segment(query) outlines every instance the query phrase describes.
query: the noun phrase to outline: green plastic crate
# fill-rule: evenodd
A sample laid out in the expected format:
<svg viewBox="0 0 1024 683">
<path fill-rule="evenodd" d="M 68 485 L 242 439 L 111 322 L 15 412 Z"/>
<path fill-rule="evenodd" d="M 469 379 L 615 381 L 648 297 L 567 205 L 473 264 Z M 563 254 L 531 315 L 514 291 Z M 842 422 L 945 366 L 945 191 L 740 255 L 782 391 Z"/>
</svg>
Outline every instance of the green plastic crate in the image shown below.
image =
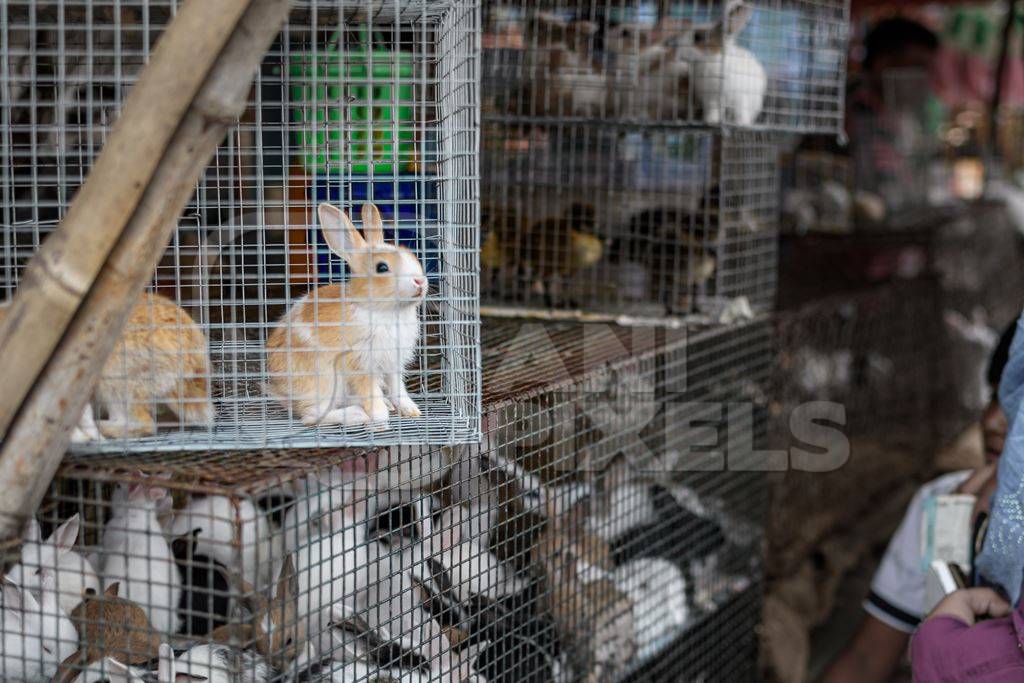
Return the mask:
<svg viewBox="0 0 1024 683">
<path fill-rule="evenodd" d="M 396 175 L 416 171 L 414 62 L 411 54 L 365 45 L 339 52 L 340 35 L 335 32 L 326 51 L 319 54 L 314 50 L 292 58 L 290 62 L 292 118 L 300 126 L 296 133 L 296 143 L 301 149 L 302 164 L 310 174 L 337 173 L 349 164 L 353 175 L 370 175 L 371 166 L 375 175 Z M 347 123 L 348 140 L 342 145 L 342 122 Z M 375 33 L 374 43 L 386 42 Z M 344 107 L 348 109 L 349 116 L 346 121 Z"/>
</svg>

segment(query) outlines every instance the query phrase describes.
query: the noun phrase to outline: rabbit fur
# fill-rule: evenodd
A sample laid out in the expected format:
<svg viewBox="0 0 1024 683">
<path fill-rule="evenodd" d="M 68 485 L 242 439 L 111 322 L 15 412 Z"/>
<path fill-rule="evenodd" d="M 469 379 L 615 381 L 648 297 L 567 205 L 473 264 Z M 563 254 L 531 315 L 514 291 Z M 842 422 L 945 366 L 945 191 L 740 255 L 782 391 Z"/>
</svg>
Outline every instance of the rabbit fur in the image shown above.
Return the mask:
<svg viewBox="0 0 1024 683">
<path fill-rule="evenodd" d="M 767 74 L 763 66 L 753 53 L 737 44 L 737 37 L 745 27 L 753 13 L 753 7 L 734 0 L 725 4 L 723 20 L 711 26 L 696 30 L 688 43 L 680 48 L 680 54 L 690 62 L 692 88 L 703 113 L 704 122 L 713 125 L 729 122 L 742 126 L 753 125 L 762 111 L 767 87 Z"/>
<path fill-rule="evenodd" d="M 60 525 L 46 540 L 41 540 L 41 527 L 33 517 L 28 521 L 23 537 L 20 563 L 8 572 L 7 579 L 24 590 L 32 591 L 40 600 L 41 577 L 37 570 L 50 568 L 56 571 L 60 604 L 63 611 L 69 615 L 81 601 L 87 588 L 99 593 L 100 587 L 98 576 L 89 560 L 73 549 L 80 530 L 80 516 L 76 514 Z"/>
<path fill-rule="evenodd" d="M 48 681 L 55 675 L 62 661 L 73 654 L 78 647 L 78 634 L 73 623 L 59 605 L 55 572 L 45 568 L 41 573 L 40 593 L 42 597 L 38 602 L 30 592 L 5 581 L 0 589 L 3 599 L 3 606 L 1 614 L 3 632 L 0 636 L 0 665 L 4 680 Z"/>
<path fill-rule="evenodd" d="M 265 514 L 248 499 L 233 500 L 223 496 L 207 496 L 200 498 L 192 498 L 185 507 L 175 512 L 169 531 L 171 537 L 181 537 L 199 528 L 195 550 L 199 554 L 212 558 L 228 569 L 240 575 L 248 582 L 258 587 L 269 586 L 276 568 L 271 565 L 283 556 L 281 535 L 275 533 Z"/>
<path fill-rule="evenodd" d="M 362 236 L 345 213 L 326 203 L 317 207 L 322 232 L 330 249 L 345 260 L 354 275 L 343 285 L 328 285 L 312 291 L 291 307 L 267 339 L 267 363 L 270 374 L 269 389 L 307 425 L 364 425 L 374 429 L 387 427 L 390 409 L 405 417 L 418 417 L 422 414 L 406 390 L 404 372 L 414 357 L 420 336 L 419 307 L 427 294 L 427 281 L 421 264 L 409 249 L 385 243 L 382 219 L 376 207 L 368 203 L 363 205 L 363 232 Z"/>
<path fill-rule="evenodd" d="M 165 488 L 141 484 L 128 485 L 123 483 L 117 486 L 112 498 L 113 514 L 104 529 L 102 541 L 103 565 L 101 573 L 104 589 L 119 582 L 121 595 L 143 607 L 152 626 L 161 633 L 170 634 L 176 633 L 182 625 L 178 610 L 181 594 L 181 577 L 169 543 L 165 537 L 158 518 L 159 504 L 169 497 Z"/>
<path fill-rule="evenodd" d="M 215 410 L 210 397 L 208 382 L 210 371 L 206 337 L 186 311 L 165 297 L 154 293 L 143 293 L 129 315 L 124 335 L 105 364 L 102 375 L 96 386 L 95 397 L 109 417 L 97 423 L 100 432 L 107 438 L 121 438 L 151 434 L 156 431 L 156 426 L 149 407 L 155 402 L 165 405 L 186 425 L 208 426 L 213 423 Z M 89 427 L 80 430 L 87 435 Z"/>
</svg>

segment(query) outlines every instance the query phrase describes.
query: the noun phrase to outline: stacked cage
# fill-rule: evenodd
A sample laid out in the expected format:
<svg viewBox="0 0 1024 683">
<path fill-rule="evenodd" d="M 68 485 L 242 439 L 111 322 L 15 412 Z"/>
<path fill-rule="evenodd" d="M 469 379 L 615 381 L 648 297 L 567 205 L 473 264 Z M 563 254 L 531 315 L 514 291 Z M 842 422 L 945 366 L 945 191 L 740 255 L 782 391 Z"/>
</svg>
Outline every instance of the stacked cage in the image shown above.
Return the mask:
<svg viewBox="0 0 1024 683">
<path fill-rule="evenodd" d="M 0 672 L 5 680 L 138 680 L 453 681 L 752 680 L 755 676 L 766 502 L 763 470 L 779 467 L 766 442 L 771 329 L 763 316 L 775 298 L 777 179 L 775 131 L 835 131 L 841 118 L 845 6 L 839 0 L 665 5 L 653 16 L 640 6 L 593 3 L 486 3 L 452 0 L 302 0 L 259 68 L 242 121 L 218 149 L 81 422 L 75 448 L 5 566 Z M 22 1 L 3 5 L 2 183 L 4 298 L 14 295 L 28 259 L 64 214 L 176 4 L 173 0 L 111 3 Z M 373 317 L 388 307 L 406 311 L 376 350 L 407 359 L 406 372 L 372 373 L 355 366 L 356 310 Z M 480 299 L 493 306 L 674 319 L 649 327 L 479 320 Z"/>
<path fill-rule="evenodd" d="M 355 2 L 297 2 L 287 24 L 259 66 L 242 119 L 216 151 L 146 291 L 134 304 L 123 338 L 112 354 L 75 438 L 79 451 L 163 450 L 465 441 L 479 438 L 479 404 L 477 259 L 478 9 L 472 2 Z M 26 263 L 67 212 L 135 81 L 176 9 L 176 1 L 53 3 L 33 0 L 6 4 L 3 10 L 2 191 L 2 297 L 8 301 L 19 287 Z"/>
<path fill-rule="evenodd" d="M 542 326 L 508 321 L 491 327 L 486 337 L 484 439 L 479 445 L 409 447 L 395 462 L 396 448 L 361 452 L 307 451 L 75 457 L 64 464 L 21 546 L 20 560 L 8 570 L 7 597 L 39 595 L 42 612 L 61 629 L 42 633 L 49 650 L 3 654 L 9 679 L 19 663 L 71 681 L 156 670 L 217 680 L 212 671 L 223 668 L 238 680 L 455 681 L 677 680 L 702 675 L 705 680 L 749 680 L 753 675 L 762 536 L 759 527 L 766 505 L 742 480 L 759 477 L 751 457 L 768 424 L 761 388 L 769 372 L 770 329 L 762 323 L 684 334 L 565 324 Z M 726 418 L 736 395 L 749 395 L 754 410 Z M 683 419 L 704 425 L 700 440 L 676 427 Z M 723 629 L 743 626 L 730 640 L 716 637 Z"/>
<path fill-rule="evenodd" d="M 526 1 L 489 4 L 484 14 L 484 64 L 482 178 L 482 300 L 491 306 L 652 316 L 715 316 L 741 296 L 758 313 L 770 310 L 774 298 L 778 196 L 777 130 L 838 133 L 842 114 L 846 14 L 843 2 L 659 3 L 655 6 L 614 3 L 549 3 Z"/>
</svg>

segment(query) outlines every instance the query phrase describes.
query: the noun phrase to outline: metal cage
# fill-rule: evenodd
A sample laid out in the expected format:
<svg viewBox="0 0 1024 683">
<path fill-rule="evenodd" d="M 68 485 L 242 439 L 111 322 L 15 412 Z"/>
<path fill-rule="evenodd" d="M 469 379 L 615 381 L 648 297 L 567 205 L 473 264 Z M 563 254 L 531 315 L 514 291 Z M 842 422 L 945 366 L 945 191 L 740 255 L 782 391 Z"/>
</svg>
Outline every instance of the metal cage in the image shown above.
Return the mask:
<svg viewBox="0 0 1024 683">
<path fill-rule="evenodd" d="M 526 126 L 490 123 L 484 125 L 481 255 L 482 301 L 488 305 L 638 314 L 649 316 L 715 314 L 736 297 L 746 297 L 756 311 L 769 310 L 774 298 L 778 202 L 777 147 L 769 133 L 736 131 L 725 138 L 693 129 L 643 129 L 602 125 Z"/>
<path fill-rule="evenodd" d="M 91 681 L 129 665 L 139 675 L 175 658 L 175 672 L 215 678 L 210 666 L 226 669 L 246 680 L 422 680 L 552 681 L 587 680 L 754 680 L 762 566 L 761 545 L 767 479 L 750 457 L 764 441 L 767 412 L 762 388 L 770 366 L 770 329 L 764 322 L 686 333 L 597 325 L 495 323 L 485 327 L 486 436 L 479 445 L 394 447 L 357 451 L 297 450 L 73 457 L 63 465 L 19 552 L 7 562 L 4 610 L 34 624 L 37 612 L 61 628 L 44 629 L 49 650 L 8 650 L 12 638 L 40 636 L 5 617 L 0 674 L 9 681 L 28 668 L 52 675 L 62 660 L 64 681 L 86 669 Z M 25 596 L 34 589 L 40 597 L 34 608 Z"/>
<path fill-rule="evenodd" d="M 841 133 L 844 105 L 845 71 L 849 3 L 842 0 L 730 0 L 648 4 L 516 0 L 489 4 L 485 9 L 485 115 L 494 120 L 535 123 L 596 120 L 626 123 L 753 127 L 798 132 Z"/>
<path fill-rule="evenodd" d="M 91 409 L 76 433 L 77 451 L 159 450 L 408 443 L 455 443 L 479 438 L 478 301 L 478 161 L 479 5 L 473 0 L 416 0 L 409 2 L 307 0 L 296 2 L 286 25 L 258 69 L 242 119 L 216 151 L 146 292 L 134 308 L 124 338 L 105 368 Z M 12 297 L 28 259 L 63 216 L 101 146 L 129 89 L 176 9 L 176 0 L 118 2 L 19 0 L 0 7 L 2 83 L 0 118 L 1 296 Z M 338 213 L 314 208 L 322 201 L 343 208 L 363 233 L 353 233 Z"/>
</svg>

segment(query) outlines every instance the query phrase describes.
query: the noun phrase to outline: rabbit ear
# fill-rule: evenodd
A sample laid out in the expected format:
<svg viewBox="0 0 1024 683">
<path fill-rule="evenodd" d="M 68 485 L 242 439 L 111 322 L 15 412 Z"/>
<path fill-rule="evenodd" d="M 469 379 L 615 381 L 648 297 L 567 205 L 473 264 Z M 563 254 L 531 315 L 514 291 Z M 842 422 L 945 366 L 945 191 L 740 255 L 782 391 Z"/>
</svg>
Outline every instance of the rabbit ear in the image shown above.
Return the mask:
<svg viewBox="0 0 1024 683">
<path fill-rule="evenodd" d="M 3 606 L 6 613 L 15 616 L 20 622 L 21 614 L 24 610 L 23 592 L 12 582 L 5 580 L 0 587 L 0 594 L 2 594 Z"/>
<path fill-rule="evenodd" d="M 325 240 L 332 251 L 351 265 L 353 252 L 367 250 L 367 243 L 357 230 L 347 215 L 338 208 L 326 203 L 321 203 L 318 207 L 318 215 Z"/>
<path fill-rule="evenodd" d="M 31 592 L 26 590 L 19 590 L 21 597 L 22 609 L 27 612 L 31 612 L 38 613 L 40 610 L 40 606 L 38 602 Z M 51 584 L 46 588 L 52 588 L 52 573 L 50 576 L 50 580 L 46 582 Z"/>
<path fill-rule="evenodd" d="M 724 31 L 726 38 L 734 38 L 740 34 L 746 26 L 753 14 L 753 8 L 743 2 L 737 2 L 731 5 L 727 5 L 725 9 L 724 26 Z"/>
<path fill-rule="evenodd" d="M 107 597 L 111 597 L 115 598 L 118 597 L 119 591 L 119 582 L 113 582 L 105 589 L 104 594 Z"/>
<path fill-rule="evenodd" d="M 78 537 L 80 526 L 80 517 L 77 513 L 57 528 L 52 538 L 60 556 L 65 554 L 72 549 Z"/>
<path fill-rule="evenodd" d="M 285 558 L 279 575 L 275 593 L 275 600 L 287 600 L 297 596 L 299 592 L 298 585 L 298 579 L 295 572 L 291 556 L 290 555 Z"/>
<path fill-rule="evenodd" d="M 175 680 L 175 671 L 173 651 L 168 643 L 161 643 L 158 651 L 159 655 L 158 666 L 158 679 L 159 683 L 169 683 Z"/>
<path fill-rule="evenodd" d="M 383 224 L 380 212 L 374 204 L 368 202 L 363 204 L 362 213 L 363 232 L 366 242 L 371 245 L 380 244 L 384 244 L 384 231 Z"/>
<path fill-rule="evenodd" d="M 41 540 L 41 528 L 39 523 L 35 517 L 30 517 L 27 523 L 23 535 L 23 541 L 27 543 L 39 543 Z"/>
</svg>

